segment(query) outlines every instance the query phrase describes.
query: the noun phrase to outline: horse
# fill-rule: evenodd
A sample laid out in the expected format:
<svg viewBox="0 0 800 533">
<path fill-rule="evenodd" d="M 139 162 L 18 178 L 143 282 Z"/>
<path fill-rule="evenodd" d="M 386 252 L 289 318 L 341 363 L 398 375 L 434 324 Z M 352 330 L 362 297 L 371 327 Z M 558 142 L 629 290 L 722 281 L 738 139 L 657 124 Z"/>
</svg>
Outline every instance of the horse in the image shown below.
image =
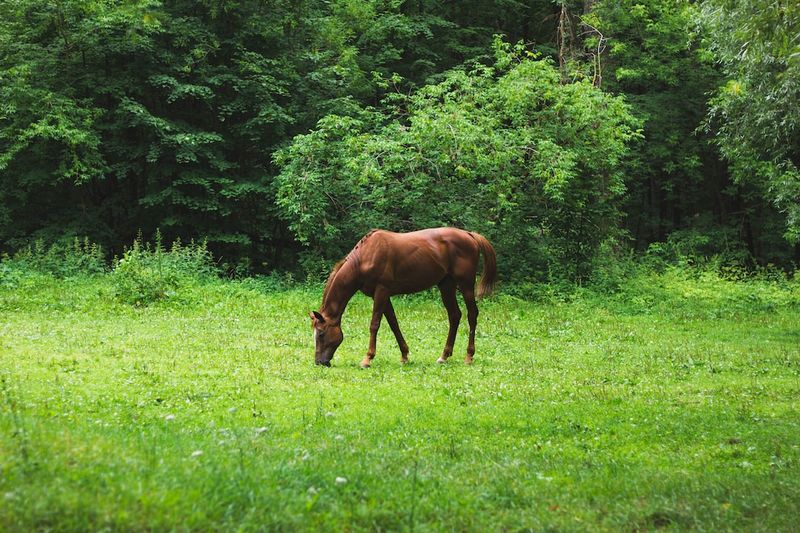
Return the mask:
<svg viewBox="0 0 800 533">
<path fill-rule="evenodd" d="M 317 365 L 329 366 L 335 352 L 343 340 L 341 318 L 350 299 L 358 290 L 373 299 L 369 347 L 360 366 L 368 369 L 376 353 L 376 339 L 382 317 L 385 316 L 400 349 L 402 363 L 407 363 L 409 349 L 400 330 L 390 298 L 395 295 L 420 292 L 437 285 L 449 318 L 449 330 L 444 349 L 437 362 L 445 363 L 452 354 L 456 333 L 462 314 L 456 298 L 456 289 L 460 290 L 466 305 L 470 330 L 465 364 L 472 364 L 475 352 L 474 337 L 479 312 L 476 302 L 475 284 L 480 254 L 484 256 L 484 266 L 477 294 L 478 299 L 490 295 L 494 288 L 497 276 L 495 251 L 487 239 L 480 234 L 455 228 L 445 227 L 428 229 L 406 233 L 398 233 L 382 230 L 373 230 L 366 234 L 345 257 L 334 266 L 324 288 L 321 309 L 310 313 L 315 342 L 315 361 Z"/>
</svg>

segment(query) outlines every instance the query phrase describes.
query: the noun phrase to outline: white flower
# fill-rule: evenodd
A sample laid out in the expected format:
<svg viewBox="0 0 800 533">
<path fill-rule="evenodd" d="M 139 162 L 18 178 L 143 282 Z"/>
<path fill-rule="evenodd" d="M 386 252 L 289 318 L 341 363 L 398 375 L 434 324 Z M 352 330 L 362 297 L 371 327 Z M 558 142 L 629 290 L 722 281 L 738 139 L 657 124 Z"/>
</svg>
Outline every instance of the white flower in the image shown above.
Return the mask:
<svg viewBox="0 0 800 533">
<path fill-rule="evenodd" d="M 197 451 L 192 452 L 191 457 L 195 458 L 200 456 L 203 455 L 203 451 L 199 450 L 195 450 Z"/>
<path fill-rule="evenodd" d="M 165 420 L 167 421 L 171 421 L 175 419 L 175 415 L 171 414 L 169 414 L 165 416 Z"/>
<path fill-rule="evenodd" d="M 229 413 L 235 413 L 237 410 L 237 408 L 235 407 L 230 407 L 228 410 Z"/>
<path fill-rule="evenodd" d="M 339 441 L 344 439 L 345 438 L 341 435 L 336 435 L 334 438 L 334 439 Z"/>
<path fill-rule="evenodd" d="M 347 483 L 347 479 L 343 477 L 336 477 L 335 479 L 335 483 L 338 485 L 343 485 L 343 484 Z"/>
<path fill-rule="evenodd" d="M 308 494 L 310 495 L 314 495 L 318 493 L 319 491 L 320 490 L 313 486 L 310 486 L 307 491 Z"/>
<path fill-rule="evenodd" d="M 255 430 L 256 435 L 259 435 L 267 431 L 269 429 L 266 427 L 260 427 Z"/>
</svg>

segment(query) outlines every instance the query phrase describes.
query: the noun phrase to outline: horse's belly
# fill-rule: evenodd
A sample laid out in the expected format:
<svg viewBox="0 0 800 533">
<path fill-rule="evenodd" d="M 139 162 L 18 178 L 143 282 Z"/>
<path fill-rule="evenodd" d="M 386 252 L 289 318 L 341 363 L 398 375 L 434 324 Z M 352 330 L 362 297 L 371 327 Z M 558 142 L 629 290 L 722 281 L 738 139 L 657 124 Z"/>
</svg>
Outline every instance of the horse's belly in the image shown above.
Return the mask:
<svg viewBox="0 0 800 533">
<path fill-rule="evenodd" d="M 404 275 L 399 276 L 386 284 L 392 294 L 410 294 L 426 290 L 436 285 L 446 276 L 446 272 L 437 270 L 431 271 L 424 271 L 410 272 Z"/>
</svg>

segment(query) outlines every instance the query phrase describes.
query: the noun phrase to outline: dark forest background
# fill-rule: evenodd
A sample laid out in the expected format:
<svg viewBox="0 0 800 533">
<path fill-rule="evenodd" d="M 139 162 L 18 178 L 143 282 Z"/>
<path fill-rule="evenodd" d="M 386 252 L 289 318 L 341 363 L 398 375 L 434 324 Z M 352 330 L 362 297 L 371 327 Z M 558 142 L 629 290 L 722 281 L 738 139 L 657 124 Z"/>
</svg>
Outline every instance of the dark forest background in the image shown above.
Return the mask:
<svg viewBox="0 0 800 533">
<path fill-rule="evenodd" d="M 228 271 L 243 274 L 291 270 L 317 277 L 373 226 L 402 231 L 449 224 L 479 231 L 495 243 L 506 280 L 583 279 L 632 254 L 663 258 L 711 259 L 746 267 L 770 264 L 789 269 L 800 260 L 800 6 L 794 1 L 465 1 L 74 1 L 6 0 L 0 4 L 0 251 L 13 254 L 37 240 L 56 245 L 84 236 L 101 245 L 108 256 L 118 254 L 138 236 L 204 240 Z"/>
</svg>

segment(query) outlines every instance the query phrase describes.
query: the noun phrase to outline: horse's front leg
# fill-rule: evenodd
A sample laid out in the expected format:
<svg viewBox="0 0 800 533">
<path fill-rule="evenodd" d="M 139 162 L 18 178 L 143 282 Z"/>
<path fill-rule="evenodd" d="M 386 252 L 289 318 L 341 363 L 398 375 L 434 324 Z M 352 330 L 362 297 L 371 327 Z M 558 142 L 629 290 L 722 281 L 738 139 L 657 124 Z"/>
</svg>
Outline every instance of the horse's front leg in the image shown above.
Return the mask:
<svg viewBox="0 0 800 533">
<path fill-rule="evenodd" d="M 384 314 L 391 329 L 394 334 L 401 352 L 401 362 L 405 364 L 408 362 L 408 355 L 409 349 L 404 339 L 402 334 L 390 299 L 387 300 L 384 310 Z"/>
<path fill-rule="evenodd" d="M 370 325 L 370 340 L 368 350 L 360 365 L 363 368 L 368 368 L 375 355 L 376 349 L 376 343 L 377 335 L 385 308 L 388 301 L 388 292 L 381 287 L 377 287 L 373 295 L 373 308 L 372 317 Z"/>
</svg>

